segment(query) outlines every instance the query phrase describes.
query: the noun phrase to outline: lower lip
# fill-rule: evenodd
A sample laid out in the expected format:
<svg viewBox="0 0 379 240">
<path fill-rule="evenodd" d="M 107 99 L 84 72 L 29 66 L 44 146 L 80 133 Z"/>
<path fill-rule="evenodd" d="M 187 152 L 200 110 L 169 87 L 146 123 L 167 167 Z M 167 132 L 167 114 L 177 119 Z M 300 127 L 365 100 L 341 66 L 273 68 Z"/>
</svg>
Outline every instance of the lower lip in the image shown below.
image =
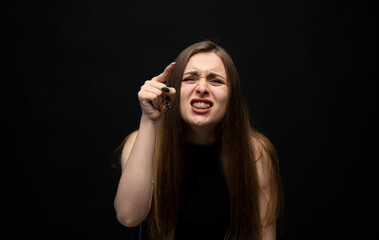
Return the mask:
<svg viewBox="0 0 379 240">
<path fill-rule="evenodd" d="M 191 106 L 193 111 L 196 113 L 202 114 L 206 113 L 210 111 L 210 108 L 198 108 Z"/>
</svg>

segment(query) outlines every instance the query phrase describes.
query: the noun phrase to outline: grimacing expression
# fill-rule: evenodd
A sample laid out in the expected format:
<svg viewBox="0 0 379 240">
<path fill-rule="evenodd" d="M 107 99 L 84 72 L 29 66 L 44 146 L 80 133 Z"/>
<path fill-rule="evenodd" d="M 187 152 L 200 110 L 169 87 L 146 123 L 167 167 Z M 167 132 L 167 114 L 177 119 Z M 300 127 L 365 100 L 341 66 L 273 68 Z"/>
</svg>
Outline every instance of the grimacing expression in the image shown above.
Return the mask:
<svg viewBox="0 0 379 240">
<path fill-rule="evenodd" d="M 224 64 L 219 56 L 213 52 L 202 52 L 194 55 L 190 58 L 184 70 L 181 86 L 180 95 L 180 110 L 182 119 L 190 126 L 195 127 L 211 126 L 214 127 L 221 121 L 225 114 L 228 100 L 228 91 L 227 76 Z"/>
</svg>

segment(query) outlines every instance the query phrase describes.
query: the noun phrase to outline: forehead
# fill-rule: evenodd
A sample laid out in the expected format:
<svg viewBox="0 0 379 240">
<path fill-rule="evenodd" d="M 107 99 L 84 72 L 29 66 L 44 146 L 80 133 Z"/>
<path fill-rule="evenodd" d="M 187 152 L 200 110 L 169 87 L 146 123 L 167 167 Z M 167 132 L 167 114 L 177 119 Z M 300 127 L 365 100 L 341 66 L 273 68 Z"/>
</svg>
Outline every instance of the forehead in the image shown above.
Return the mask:
<svg viewBox="0 0 379 240">
<path fill-rule="evenodd" d="M 199 74 L 203 73 L 207 74 L 211 72 L 216 73 L 224 77 L 226 77 L 226 73 L 224 65 L 221 59 L 218 55 L 213 52 L 206 52 L 202 53 L 198 53 L 192 56 L 189 60 L 185 68 L 185 69 L 184 73 L 188 71 L 195 71 L 199 72 Z"/>
</svg>

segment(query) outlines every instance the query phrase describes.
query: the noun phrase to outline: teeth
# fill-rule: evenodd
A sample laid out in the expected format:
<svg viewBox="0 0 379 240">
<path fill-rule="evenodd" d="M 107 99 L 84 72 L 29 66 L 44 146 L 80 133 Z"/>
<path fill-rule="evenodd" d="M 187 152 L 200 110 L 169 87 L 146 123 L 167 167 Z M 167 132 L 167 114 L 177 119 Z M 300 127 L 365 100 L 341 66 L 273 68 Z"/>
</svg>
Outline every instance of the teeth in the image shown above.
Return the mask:
<svg viewBox="0 0 379 240">
<path fill-rule="evenodd" d="M 209 108 L 212 106 L 208 103 L 202 102 L 194 102 L 193 101 L 192 106 L 196 107 L 205 108 Z"/>
</svg>

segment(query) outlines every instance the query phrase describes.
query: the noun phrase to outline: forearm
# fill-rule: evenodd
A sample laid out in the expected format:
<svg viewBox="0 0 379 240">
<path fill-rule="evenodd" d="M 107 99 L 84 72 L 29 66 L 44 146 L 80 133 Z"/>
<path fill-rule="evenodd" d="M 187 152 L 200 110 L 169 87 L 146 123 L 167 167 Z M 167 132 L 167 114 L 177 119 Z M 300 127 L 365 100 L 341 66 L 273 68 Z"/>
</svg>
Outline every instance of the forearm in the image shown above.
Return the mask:
<svg viewBox="0 0 379 240">
<path fill-rule="evenodd" d="M 125 225 L 133 226 L 138 224 L 145 219 L 150 209 L 150 204 L 152 192 L 152 183 L 153 161 L 155 143 L 156 123 L 147 120 L 141 119 L 139 130 L 132 149 L 125 164 L 122 167 L 122 171 L 115 200 L 115 207 L 119 221 Z"/>
</svg>

